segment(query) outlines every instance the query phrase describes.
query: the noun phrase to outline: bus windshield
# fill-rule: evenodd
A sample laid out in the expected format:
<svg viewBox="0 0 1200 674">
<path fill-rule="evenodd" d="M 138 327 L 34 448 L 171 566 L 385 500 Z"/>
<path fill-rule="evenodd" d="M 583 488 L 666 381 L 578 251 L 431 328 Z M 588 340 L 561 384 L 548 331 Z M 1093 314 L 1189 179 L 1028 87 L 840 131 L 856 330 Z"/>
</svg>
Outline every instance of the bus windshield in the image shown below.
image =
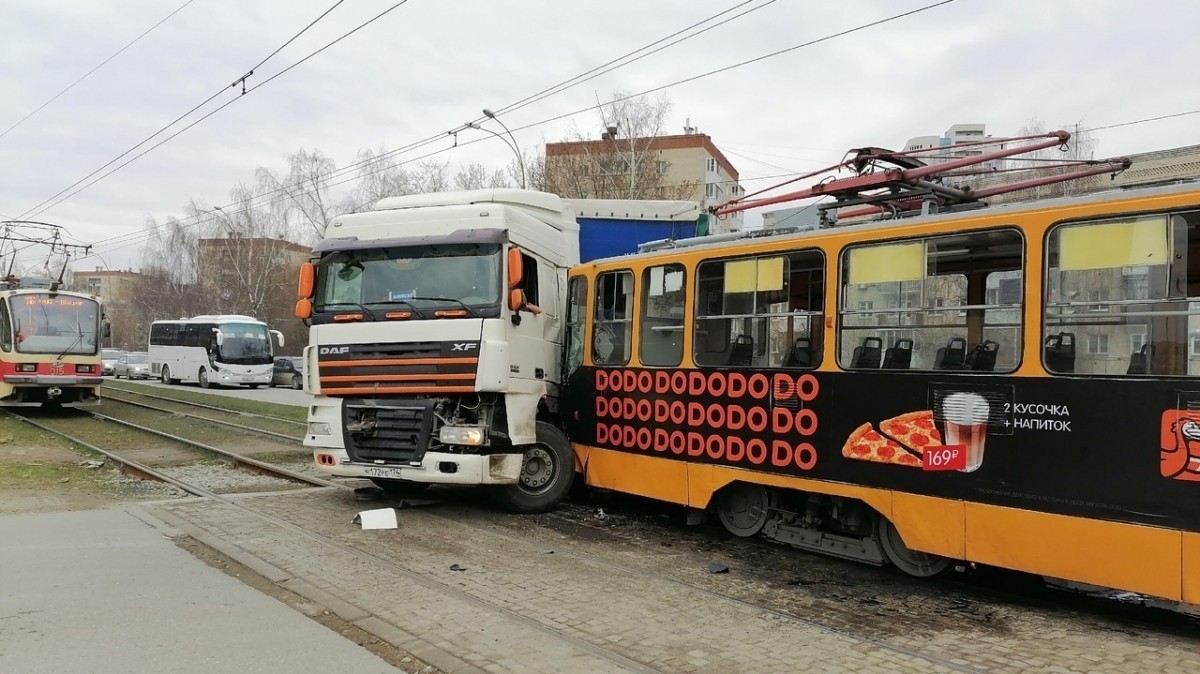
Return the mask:
<svg viewBox="0 0 1200 674">
<path fill-rule="evenodd" d="M 315 302 L 315 310 L 337 312 L 364 307 L 369 315 L 374 309 L 412 311 L 415 318 L 431 317 L 434 308 L 466 308 L 472 316 L 498 315 L 500 298 L 500 277 L 501 265 L 499 244 L 447 244 L 437 245 L 342 251 L 327 255 L 319 264 L 320 281 Z"/>
<path fill-rule="evenodd" d="M 267 326 L 259 324 L 235 323 L 228 323 L 217 326 L 221 334 L 221 341 L 217 348 L 217 359 L 224 363 L 245 365 L 264 364 L 273 363 L 271 340 Z"/>
<path fill-rule="evenodd" d="M 96 354 L 99 344 L 100 309 L 97 301 L 85 298 L 47 293 L 18 294 L 9 298 L 9 306 L 12 317 L 12 326 L 16 339 L 16 350 L 21 353 L 37 354 L 90 355 Z"/>
</svg>

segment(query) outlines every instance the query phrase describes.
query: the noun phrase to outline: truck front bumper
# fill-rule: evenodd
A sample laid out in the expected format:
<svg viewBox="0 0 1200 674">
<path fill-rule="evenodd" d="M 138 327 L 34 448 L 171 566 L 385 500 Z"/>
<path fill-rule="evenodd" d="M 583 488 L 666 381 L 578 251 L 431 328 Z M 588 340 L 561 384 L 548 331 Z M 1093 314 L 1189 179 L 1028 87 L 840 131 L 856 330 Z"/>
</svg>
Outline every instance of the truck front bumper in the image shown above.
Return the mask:
<svg viewBox="0 0 1200 674">
<path fill-rule="evenodd" d="M 474 455 L 426 452 L 419 466 L 393 464 L 387 465 L 351 463 L 344 451 L 317 448 L 314 452 L 318 467 L 331 476 L 377 479 L 392 479 L 423 483 L 465 485 L 499 485 L 516 483 L 520 476 L 523 454 L 506 454 Z"/>
</svg>

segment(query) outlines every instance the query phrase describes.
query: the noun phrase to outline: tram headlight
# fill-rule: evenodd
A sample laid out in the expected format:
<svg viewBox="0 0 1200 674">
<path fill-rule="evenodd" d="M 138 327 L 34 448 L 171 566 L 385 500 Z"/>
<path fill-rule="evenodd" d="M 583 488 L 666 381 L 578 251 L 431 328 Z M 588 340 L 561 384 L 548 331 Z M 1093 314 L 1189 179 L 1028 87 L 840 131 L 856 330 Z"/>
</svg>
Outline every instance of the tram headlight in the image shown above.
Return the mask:
<svg viewBox="0 0 1200 674">
<path fill-rule="evenodd" d="M 75 368 L 77 373 L 95 373 L 95 366 L 90 364 L 77 364 Z"/>
<path fill-rule="evenodd" d="M 17 366 L 17 372 L 36 372 L 37 368 L 37 363 L 19 363 Z"/>
</svg>

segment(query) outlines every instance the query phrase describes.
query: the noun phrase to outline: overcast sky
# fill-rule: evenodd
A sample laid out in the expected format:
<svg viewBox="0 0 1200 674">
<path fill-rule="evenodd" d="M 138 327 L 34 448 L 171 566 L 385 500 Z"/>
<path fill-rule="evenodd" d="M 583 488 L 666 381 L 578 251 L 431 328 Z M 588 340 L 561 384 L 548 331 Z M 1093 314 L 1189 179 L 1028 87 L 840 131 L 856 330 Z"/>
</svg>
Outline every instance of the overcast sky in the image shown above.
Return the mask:
<svg viewBox="0 0 1200 674">
<path fill-rule="evenodd" d="M 137 266 L 140 241 L 127 236 L 145 229 L 146 219 L 180 216 L 189 198 L 210 205 L 227 205 L 233 185 L 253 182 L 257 166 L 286 174 L 286 156 L 302 148 L 318 149 L 341 167 L 353 163 L 360 148 L 397 148 L 477 119 L 482 108 L 499 109 L 739 4 L 740 0 L 488 0 L 413 0 L 244 97 L 228 85 L 327 10 L 336 0 L 195 0 L 39 112 L 4 132 L 183 4 L 184 0 L 1 0 L 0 5 L 0 219 L 20 217 L 219 91 L 199 115 L 235 98 L 236 102 L 148 154 L 35 218 L 65 226 L 74 238 L 94 244 L 102 256 L 77 265 Z M 753 178 L 804 171 L 837 162 L 848 148 L 875 145 L 898 149 L 911 136 L 940 134 L 954 123 L 985 123 L 990 135 L 1012 135 L 1035 116 L 1051 128 L 1107 126 L 1200 109 L 1200 78 L 1193 72 L 1195 32 L 1200 25 L 1200 4 L 1184 0 L 956 0 L 943 6 L 662 91 L 674 105 L 667 131 L 680 134 L 687 118 L 726 152 L 751 192 L 772 182 Z M 646 58 L 501 117 L 526 149 L 563 138 L 573 124 L 586 132 L 599 125 L 595 112 L 521 129 L 588 106 L 618 90 L 641 92 L 930 4 L 935 0 L 846 0 L 834 3 L 754 0 L 721 18 L 760 9 Z M 393 5 L 396 0 L 347 0 L 256 71 L 247 86 L 257 85 Z M 1200 143 L 1200 114 L 1097 130 L 1098 156 L 1113 156 Z M 458 165 L 477 161 L 499 169 L 513 156 L 507 146 L 490 139 L 437 155 Z M 451 147 L 448 139 L 421 152 Z"/>
</svg>

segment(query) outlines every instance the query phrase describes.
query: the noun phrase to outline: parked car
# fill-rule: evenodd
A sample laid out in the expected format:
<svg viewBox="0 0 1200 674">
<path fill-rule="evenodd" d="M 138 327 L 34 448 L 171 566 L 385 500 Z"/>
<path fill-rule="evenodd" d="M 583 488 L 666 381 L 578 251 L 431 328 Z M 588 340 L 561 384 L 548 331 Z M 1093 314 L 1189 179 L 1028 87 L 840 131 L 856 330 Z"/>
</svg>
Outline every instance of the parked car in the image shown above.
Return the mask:
<svg viewBox="0 0 1200 674">
<path fill-rule="evenodd" d="M 115 378 L 119 379 L 123 376 L 128 379 L 149 379 L 152 377 L 148 355 L 148 353 L 142 352 L 131 352 L 121 356 L 115 364 L 113 373 Z"/>
<path fill-rule="evenodd" d="M 275 359 L 273 371 L 272 386 L 289 386 L 293 389 L 299 390 L 303 388 L 303 376 L 304 362 L 302 357 L 280 357 Z"/>
<path fill-rule="evenodd" d="M 120 358 L 127 353 L 117 349 L 102 349 L 103 375 L 110 375 L 114 374 L 115 367 Z"/>
</svg>

